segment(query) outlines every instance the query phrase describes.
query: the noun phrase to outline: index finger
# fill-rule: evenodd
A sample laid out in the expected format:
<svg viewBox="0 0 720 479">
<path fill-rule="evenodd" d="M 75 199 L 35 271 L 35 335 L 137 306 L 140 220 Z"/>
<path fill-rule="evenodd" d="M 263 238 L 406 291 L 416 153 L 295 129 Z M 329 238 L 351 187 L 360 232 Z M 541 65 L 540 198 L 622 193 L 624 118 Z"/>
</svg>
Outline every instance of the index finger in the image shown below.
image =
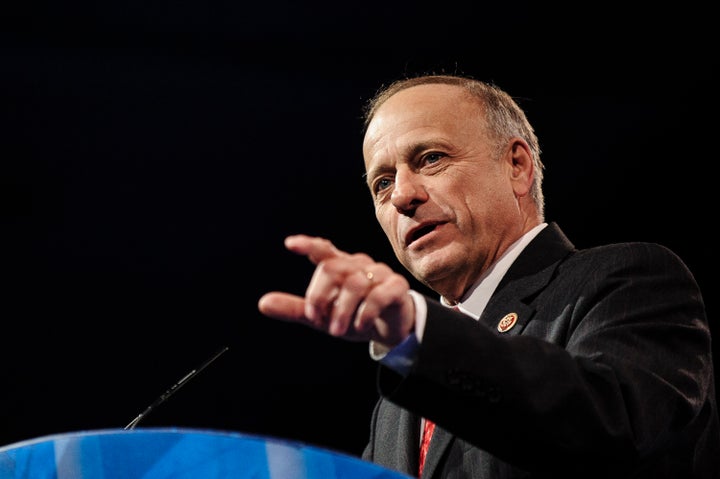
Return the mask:
<svg viewBox="0 0 720 479">
<path fill-rule="evenodd" d="M 300 234 L 289 236 L 285 238 L 285 247 L 292 252 L 306 256 L 312 263 L 317 264 L 326 259 L 347 254 L 340 250 L 330 241 L 324 238 Z"/>
</svg>

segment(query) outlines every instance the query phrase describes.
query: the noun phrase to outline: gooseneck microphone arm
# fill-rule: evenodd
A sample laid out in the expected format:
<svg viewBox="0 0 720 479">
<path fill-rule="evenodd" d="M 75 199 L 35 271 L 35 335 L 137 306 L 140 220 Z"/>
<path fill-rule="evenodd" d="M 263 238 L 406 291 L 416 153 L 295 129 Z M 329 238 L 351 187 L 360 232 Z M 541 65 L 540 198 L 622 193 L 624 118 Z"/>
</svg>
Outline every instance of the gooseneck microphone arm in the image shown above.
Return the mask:
<svg viewBox="0 0 720 479">
<path fill-rule="evenodd" d="M 140 421 L 158 406 L 164 402 L 179 389 L 208 366 L 229 349 L 229 347 L 225 346 L 218 351 L 211 357 L 204 362 L 197 368 L 192 370 L 174 384 L 164 393 L 127 425 L 124 429 L 129 430 L 134 429 Z"/>
</svg>

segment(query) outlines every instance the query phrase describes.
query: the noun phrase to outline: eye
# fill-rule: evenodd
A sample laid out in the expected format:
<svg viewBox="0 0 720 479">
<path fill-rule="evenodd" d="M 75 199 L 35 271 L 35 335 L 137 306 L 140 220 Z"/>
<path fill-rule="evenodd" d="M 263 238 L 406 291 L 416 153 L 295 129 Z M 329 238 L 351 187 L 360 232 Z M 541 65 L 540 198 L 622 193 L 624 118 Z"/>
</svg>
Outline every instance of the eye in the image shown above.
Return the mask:
<svg viewBox="0 0 720 479">
<path fill-rule="evenodd" d="M 391 186 L 393 180 L 389 177 L 382 177 L 375 181 L 375 182 L 373 186 L 373 192 L 376 194 L 386 189 Z"/>
<path fill-rule="evenodd" d="M 427 164 L 432 164 L 436 163 L 442 159 L 445 155 L 441 153 L 433 152 L 434 153 L 429 153 L 423 156 L 423 162 Z"/>
</svg>

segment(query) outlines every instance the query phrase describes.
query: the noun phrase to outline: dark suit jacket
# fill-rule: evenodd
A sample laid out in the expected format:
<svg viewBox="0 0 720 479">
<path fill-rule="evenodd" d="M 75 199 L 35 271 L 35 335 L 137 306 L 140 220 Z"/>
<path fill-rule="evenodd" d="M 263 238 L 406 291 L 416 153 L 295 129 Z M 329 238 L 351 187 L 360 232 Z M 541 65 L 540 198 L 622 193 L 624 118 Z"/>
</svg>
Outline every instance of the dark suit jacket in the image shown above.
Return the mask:
<svg viewBox="0 0 720 479">
<path fill-rule="evenodd" d="M 549 225 L 528 245 L 508 271 L 478 321 L 454 311 L 429 298 L 427 323 L 416 363 L 405 378 L 380 365 L 378 386 L 381 397 L 372 415 L 370 440 L 362 458 L 413 476 L 417 468 L 420 415 L 437 422 L 423 477 L 488 479 L 523 478 L 590 478 L 717 479 L 720 461 L 720 437 L 709 331 L 701 294 L 691 273 L 677 256 L 662 246 L 646 243 L 627 243 L 577 250 L 554 223 Z M 517 313 L 517 323 L 505 333 L 498 332 L 498 322 L 509 313 Z"/>
</svg>

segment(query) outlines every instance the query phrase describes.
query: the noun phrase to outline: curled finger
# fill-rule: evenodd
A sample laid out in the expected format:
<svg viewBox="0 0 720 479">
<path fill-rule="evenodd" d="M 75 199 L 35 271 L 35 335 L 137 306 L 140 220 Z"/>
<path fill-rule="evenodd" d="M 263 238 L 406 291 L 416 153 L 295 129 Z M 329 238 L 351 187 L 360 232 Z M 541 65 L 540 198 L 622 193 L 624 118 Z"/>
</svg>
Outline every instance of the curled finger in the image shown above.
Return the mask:
<svg viewBox="0 0 720 479">
<path fill-rule="evenodd" d="M 329 333 L 335 336 L 341 336 L 347 333 L 352 324 L 358 308 L 370 292 L 376 285 L 374 272 L 367 270 L 357 270 L 347 275 L 344 280 L 337 297 L 333 303 L 332 311 L 330 312 Z"/>
</svg>

